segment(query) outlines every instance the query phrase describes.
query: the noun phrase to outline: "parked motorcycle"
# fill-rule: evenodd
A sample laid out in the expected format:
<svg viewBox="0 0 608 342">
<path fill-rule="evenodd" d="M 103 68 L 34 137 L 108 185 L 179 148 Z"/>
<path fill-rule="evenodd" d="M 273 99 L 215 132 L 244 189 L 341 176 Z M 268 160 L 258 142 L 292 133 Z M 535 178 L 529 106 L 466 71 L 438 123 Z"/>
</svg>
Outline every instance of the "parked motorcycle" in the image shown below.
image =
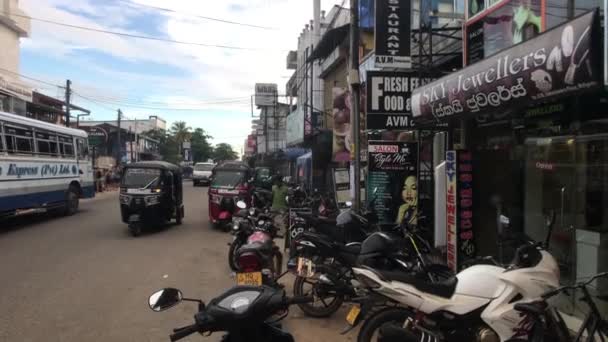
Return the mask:
<svg viewBox="0 0 608 342">
<path fill-rule="evenodd" d="M 313 299 L 309 297 L 287 297 L 284 290 L 266 286 L 255 287 L 249 286 L 237 286 L 212 300 L 206 305 L 202 300 L 185 298 L 180 290 L 173 288 L 167 288 L 157 291 L 149 297 L 149 306 L 153 311 L 158 312 L 166 310 L 183 301 L 188 301 L 198 303 L 198 311 L 194 316 L 194 324 L 175 329 L 169 338 L 172 342 L 177 341 L 197 332 L 206 336 L 216 332 L 226 332 L 221 341 L 230 342 L 294 342 L 293 336 L 282 329 L 279 321 L 287 316 L 289 306 L 293 304 L 304 303 Z"/>
<path fill-rule="evenodd" d="M 297 261 L 291 261 L 292 271 L 295 267 L 296 278 L 293 286 L 295 295 L 302 295 L 306 293 L 305 286 L 310 286 L 313 294 L 323 305 L 317 308 L 314 303 L 298 305 L 307 314 L 314 317 L 326 317 L 338 310 L 343 301 L 356 301 L 366 294 L 355 278 L 351 268 L 361 265 L 370 265 L 384 270 L 388 272 L 406 272 L 415 277 L 433 282 L 445 279 L 452 275 L 451 271 L 444 265 L 429 263 L 423 253 L 429 253 L 428 242 L 410 228 L 406 227 L 397 227 L 396 231 L 388 232 L 376 232 L 371 234 L 361 243 L 352 243 L 344 244 L 334 241 L 328 237 L 308 232 L 301 234 L 294 242 L 296 252 L 298 256 Z M 406 233 L 400 234 L 401 228 Z"/>
<path fill-rule="evenodd" d="M 233 271 L 238 271 L 237 258 L 237 252 L 241 246 L 247 243 L 247 238 L 252 234 L 254 226 L 256 222 L 256 218 L 260 211 L 253 207 L 249 208 L 243 200 L 237 202 L 237 206 L 240 210 L 233 216 L 232 229 L 233 240 L 229 243 L 228 260 L 229 267 Z"/>
<path fill-rule="evenodd" d="M 274 242 L 274 238 L 278 236 L 278 230 L 273 223 L 273 219 L 267 211 L 257 215 L 251 224 L 251 228 L 244 244 L 243 244 L 234 251 L 237 271 L 237 285 L 275 285 L 277 280 L 281 276 L 282 269 L 283 257 L 278 246 Z"/>
<path fill-rule="evenodd" d="M 363 266 L 353 268 L 356 278 L 371 291 L 399 303 L 403 307 L 392 307 L 377 311 L 366 319 L 359 333 L 358 342 L 369 342 L 376 332 L 380 335 L 379 340 L 420 341 L 476 341 L 485 342 L 525 340 L 531 332 L 532 326 L 515 307 L 518 303 L 526 303 L 559 286 L 559 270 L 557 262 L 547 251 L 555 216 L 553 213 L 547 221 L 547 240 L 543 243 L 535 243 L 531 241 L 518 249 L 514 260 L 508 268 L 491 265 L 475 265 L 463 270 L 455 276 L 444 281 L 432 282 L 414 277 L 405 273 L 386 271 Z M 347 320 L 355 325 L 359 322 L 357 316 L 362 312 L 354 312 Z"/>
</svg>

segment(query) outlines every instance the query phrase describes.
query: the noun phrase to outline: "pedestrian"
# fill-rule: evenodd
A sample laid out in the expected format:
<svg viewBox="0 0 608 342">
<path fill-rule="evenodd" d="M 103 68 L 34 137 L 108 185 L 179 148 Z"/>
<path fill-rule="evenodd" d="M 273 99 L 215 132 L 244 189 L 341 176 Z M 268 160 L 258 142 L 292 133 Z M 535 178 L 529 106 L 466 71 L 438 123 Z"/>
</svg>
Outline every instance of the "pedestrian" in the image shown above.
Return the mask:
<svg viewBox="0 0 608 342">
<path fill-rule="evenodd" d="M 273 177 L 272 196 L 272 203 L 271 210 L 276 213 L 275 220 L 274 218 L 275 223 L 280 230 L 286 229 L 285 220 L 285 213 L 288 208 L 287 201 L 288 189 L 287 185 L 283 182 L 283 178 L 278 174 Z"/>
</svg>

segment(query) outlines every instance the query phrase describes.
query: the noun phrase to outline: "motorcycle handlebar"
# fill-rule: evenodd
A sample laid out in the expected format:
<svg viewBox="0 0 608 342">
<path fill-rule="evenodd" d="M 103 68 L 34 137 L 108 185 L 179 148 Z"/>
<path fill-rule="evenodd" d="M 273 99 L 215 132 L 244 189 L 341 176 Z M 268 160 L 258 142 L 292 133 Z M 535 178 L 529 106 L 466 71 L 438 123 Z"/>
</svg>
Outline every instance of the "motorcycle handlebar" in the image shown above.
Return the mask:
<svg viewBox="0 0 608 342">
<path fill-rule="evenodd" d="M 172 334 L 171 333 L 170 338 L 171 342 L 174 342 L 179 340 L 199 331 L 200 329 L 198 325 L 196 324 L 192 324 L 194 325 L 187 326 L 176 331 Z"/>
</svg>

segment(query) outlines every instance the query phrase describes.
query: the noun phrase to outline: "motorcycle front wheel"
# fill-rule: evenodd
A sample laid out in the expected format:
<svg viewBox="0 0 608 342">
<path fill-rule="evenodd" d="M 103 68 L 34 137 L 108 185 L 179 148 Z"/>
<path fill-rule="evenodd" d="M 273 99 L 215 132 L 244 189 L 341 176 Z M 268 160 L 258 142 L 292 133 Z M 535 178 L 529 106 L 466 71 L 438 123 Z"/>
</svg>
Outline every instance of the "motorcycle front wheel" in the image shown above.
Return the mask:
<svg viewBox="0 0 608 342">
<path fill-rule="evenodd" d="M 228 262 L 229 266 L 232 271 L 238 271 L 237 256 L 237 252 L 242 245 L 243 245 L 243 241 L 242 240 L 237 238 L 237 239 L 233 240 L 233 241 L 230 245 L 228 253 Z"/>
<path fill-rule="evenodd" d="M 420 341 L 420 337 L 409 330 L 402 328 L 405 320 L 415 315 L 407 308 L 387 308 L 379 311 L 368 317 L 364 322 L 358 335 L 357 342 L 390 342 L 394 341 L 405 342 L 409 342 Z"/>
<path fill-rule="evenodd" d="M 336 293 L 327 293 L 327 291 L 319 289 L 321 285 L 318 279 L 301 277 L 297 276 L 294 282 L 293 289 L 295 296 L 308 296 L 313 295 L 315 301 L 311 303 L 298 304 L 299 308 L 310 317 L 321 318 L 330 316 L 340 308 L 344 300 L 344 296 Z"/>
</svg>

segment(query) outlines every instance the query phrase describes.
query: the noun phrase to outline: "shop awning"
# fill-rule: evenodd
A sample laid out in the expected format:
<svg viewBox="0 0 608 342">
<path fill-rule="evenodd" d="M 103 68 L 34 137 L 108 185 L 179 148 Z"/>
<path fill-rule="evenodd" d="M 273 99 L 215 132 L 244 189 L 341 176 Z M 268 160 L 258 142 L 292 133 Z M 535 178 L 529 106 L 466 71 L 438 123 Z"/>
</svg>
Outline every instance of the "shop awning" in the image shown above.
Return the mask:
<svg viewBox="0 0 608 342">
<path fill-rule="evenodd" d="M 311 62 L 317 59 L 322 59 L 330 55 L 344 40 L 348 35 L 350 27 L 350 23 L 342 26 L 329 30 L 325 33 L 317 45 L 308 58 L 306 62 Z"/>
<path fill-rule="evenodd" d="M 594 90 L 601 86 L 602 68 L 602 51 L 601 34 L 597 9 L 543 33 L 538 36 L 424 86 L 415 89 L 411 97 L 412 111 L 415 121 L 419 123 L 499 112 L 504 113 L 535 104 L 545 102 L 559 97 L 570 96 L 582 92 Z"/>
</svg>

